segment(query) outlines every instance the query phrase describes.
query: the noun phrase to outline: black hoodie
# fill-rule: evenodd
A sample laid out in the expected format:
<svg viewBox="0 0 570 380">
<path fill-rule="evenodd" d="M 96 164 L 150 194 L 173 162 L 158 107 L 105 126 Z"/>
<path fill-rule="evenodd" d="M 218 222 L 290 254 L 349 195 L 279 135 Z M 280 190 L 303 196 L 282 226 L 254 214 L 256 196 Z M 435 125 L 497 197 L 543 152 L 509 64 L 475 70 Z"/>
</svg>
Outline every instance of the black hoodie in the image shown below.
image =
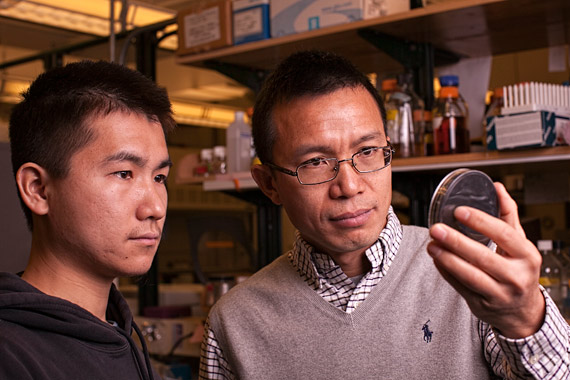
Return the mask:
<svg viewBox="0 0 570 380">
<path fill-rule="evenodd" d="M 16 275 L 0 272 L 0 379 L 7 380 L 48 379 L 52 380 L 67 379 L 106 379 L 129 380 L 133 379 L 156 380 L 160 377 L 152 371 L 146 347 L 126 302 L 117 289 L 113 285 L 110 292 L 107 313 L 108 320 L 116 322 L 117 326 L 102 321 L 86 310 L 68 301 L 47 295 L 32 286 Z M 144 355 L 137 347 L 130 335 L 132 330 L 136 331 L 143 345 Z"/>
</svg>

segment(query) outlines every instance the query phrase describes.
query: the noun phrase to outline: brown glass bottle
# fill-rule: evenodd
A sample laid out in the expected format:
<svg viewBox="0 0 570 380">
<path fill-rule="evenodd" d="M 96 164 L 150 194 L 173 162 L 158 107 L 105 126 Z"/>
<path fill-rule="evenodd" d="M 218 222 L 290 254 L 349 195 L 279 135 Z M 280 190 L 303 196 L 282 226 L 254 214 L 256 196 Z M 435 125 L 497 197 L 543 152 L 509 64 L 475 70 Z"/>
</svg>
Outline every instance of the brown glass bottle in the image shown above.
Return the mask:
<svg viewBox="0 0 570 380">
<path fill-rule="evenodd" d="M 470 145 L 469 132 L 466 121 L 466 117 L 461 106 L 458 102 L 458 87 L 450 86 L 441 88 L 439 97 L 433 112 L 434 153 L 437 155 L 442 154 L 446 154 L 465 153 L 470 151 Z"/>
</svg>

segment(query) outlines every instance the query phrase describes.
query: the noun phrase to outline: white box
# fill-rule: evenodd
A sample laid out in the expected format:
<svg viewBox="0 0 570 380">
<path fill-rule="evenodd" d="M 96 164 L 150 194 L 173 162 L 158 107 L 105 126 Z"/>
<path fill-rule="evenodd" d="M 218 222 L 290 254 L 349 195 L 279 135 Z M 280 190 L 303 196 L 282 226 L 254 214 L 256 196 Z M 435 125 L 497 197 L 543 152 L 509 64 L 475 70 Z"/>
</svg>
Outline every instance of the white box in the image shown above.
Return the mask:
<svg viewBox="0 0 570 380">
<path fill-rule="evenodd" d="M 552 112 L 542 111 L 535 111 L 516 114 L 495 116 L 487 118 L 486 132 L 487 144 L 487 149 L 492 150 L 500 150 L 524 147 L 534 147 L 553 146 L 557 144 L 557 133 L 559 129 L 569 121 L 568 117 L 559 116 Z"/>
<path fill-rule="evenodd" d="M 270 11 L 271 37 L 277 37 L 340 24 L 392 14 L 409 10 L 411 4 L 406 0 L 316 0 L 312 1 L 294 0 L 271 0 Z"/>
</svg>

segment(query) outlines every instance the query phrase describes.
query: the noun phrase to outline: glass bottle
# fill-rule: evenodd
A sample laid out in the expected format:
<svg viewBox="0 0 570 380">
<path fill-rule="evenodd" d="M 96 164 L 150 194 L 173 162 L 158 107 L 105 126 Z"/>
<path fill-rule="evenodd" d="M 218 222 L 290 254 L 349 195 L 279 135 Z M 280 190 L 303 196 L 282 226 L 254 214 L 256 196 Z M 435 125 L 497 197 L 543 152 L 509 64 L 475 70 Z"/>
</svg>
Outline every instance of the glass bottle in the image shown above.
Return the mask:
<svg viewBox="0 0 570 380">
<path fill-rule="evenodd" d="M 561 305 L 562 300 L 561 287 L 561 267 L 553 252 L 553 244 L 552 240 L 539 240 L 537 243 L 538 250 L 541 252 L 543 261 L 542 263 L 539 282 L 547 291 L 553 300 L 557 305 Z"/>
<path fill-rule="evenodd" d="M 407 95 L 407 101 L 409 104 L 404 107 L 400 106 L 400 148 L 403 152 L 402 156 L 406 157 L 411 156 L 422 155 L 422 146 L 423 136 L 425 129 L 425 122 L 424 117 L 425 104 L 422 98 L 414 91 L 413 82 L 413 75 L 409 72 L 398 76 L 399 91 Z M 412 147 L 402 147 L 403 141 L 407 139 L 409 134 L 409 143 Z M 406 112 L 406 118 L 402 117 L 403 112 Z M 410 125 L 406 125 L 406 121 L 410 121 Z M 408 106 L 411 111 L 409 113 Z"/>
<path fill-rule="evenodd" d="M 385 108 L 386 114 L 386 132 L 394 149 L 398 152 L 399 139 L 398 120 L 398 107 L 396 102 L 391 96 L 397 91 L 397 80 L 393 78 L 382 80 L 381 89 L 381 93 Z"/>
<path fill-rule="evenodd" d="M 459 77 L 456 75 L 443 75 L 438 78 L 440 83 L 441 87 L 458 87 L 458 103 L 462 110 L 467 120 L 469 116 L 469 109 L 468 105 L 466 101 L 459 90 Z M 467 122 L 466 127 L 468 130 Z"/>
<path fill-rule="evenodd" d="M 226 163 L 226 146 L 214 146 L 213 151 L 213 157 L 214 155 L 212 166 L 212 170 L 214 174 L 226 174 L 227 170 Z"/>
<path fill-rule="evenodd" d="M 414 137 L 415 148 L 414 152 L 416 156 L 422 156 L 426 155 L 425 152 L 425 110 L 417 110 L 413 112 Z"/>
<path fill-rule="evenodd" d="M 415 152 L 413 116 L 411 103 L 412 99 L 411 96 L 402 91 L 397 91 L 393 93 L 391 98 L 395 105 L 397 110 L 395 133 L 396 141 L 393 145 L 395 149 L 395 153 L 397 157 L 409 157 L 413 156 Z"/>
<path fill-rule="evenodd" d="M 424 120 L 425 126 L 424 124 L 423 147 L 423 156 L 432 156 L 435 154 L 434 139 L 432 120 L 432 112 L 428 110 L 424 110 Z"/>
<path fill-rule="evenodd" d="M 433 112 L 434 150 L 436 155 L 443 154 L 465 153 L 470 151 L 469 131 L 467 127 L 467 108 L 465 103 L 459 99 L 459 94 L 458 87 L 452 84 L 456 82 L 439 79 L 441 83 L 447 85 L 441 87 L 439 97 L 436 102 Z"/>
<path fill-rule="evenodd" d="M 208 177 L 212 172 L 213 150 L 209 148 L 200 150 L 200 161 L 198 165 L 194 169 L 194 175 L 200 177 Z"/>
</svg>

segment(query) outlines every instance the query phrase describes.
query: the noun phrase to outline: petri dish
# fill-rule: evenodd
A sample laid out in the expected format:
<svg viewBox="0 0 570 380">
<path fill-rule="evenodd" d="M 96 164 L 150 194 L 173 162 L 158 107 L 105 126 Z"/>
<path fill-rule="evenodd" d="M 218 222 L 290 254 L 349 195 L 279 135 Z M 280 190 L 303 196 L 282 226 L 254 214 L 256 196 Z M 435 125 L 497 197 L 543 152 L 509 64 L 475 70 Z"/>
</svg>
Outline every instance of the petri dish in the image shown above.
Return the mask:
<svg viewBox="0 0 570 380">
<path fill-rule="evenodd" d="M 466 168 L 461 168 L 455 170 L 444 177 L 437 187 L 431 199 L 428 217 L 428 221 L 429 227 L 436 223 L 444 223 L 457 230 L 469 237 L 485 245 L 489 246 L 493 243 L 489 238 L 484 235 L 465 226 L 457 221 L 453 215 L 455 208 L 459 206 L 469 206 L 483 211 L 495 217 L 499 217 L 499 208 L 497 195 L 493 182 L 488 175 L 480 171 Z"/>
</svg>

